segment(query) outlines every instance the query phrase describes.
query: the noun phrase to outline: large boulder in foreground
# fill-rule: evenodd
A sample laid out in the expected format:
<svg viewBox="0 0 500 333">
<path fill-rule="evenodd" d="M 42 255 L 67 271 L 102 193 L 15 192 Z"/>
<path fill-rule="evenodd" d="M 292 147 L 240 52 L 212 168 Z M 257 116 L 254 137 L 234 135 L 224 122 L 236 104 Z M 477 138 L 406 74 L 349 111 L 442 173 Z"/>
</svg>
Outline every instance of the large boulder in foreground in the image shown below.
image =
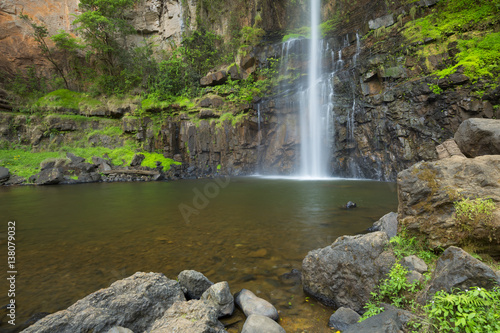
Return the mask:
<svg viewBox="0 0 500 333">
<path fill-rule="evenodd" d="M 398 174 L 398 189 L 400 226 L 405 226 L 410 232 L 422 235 L 429 240 L 429 245 L 434 248 L 441 247 L 445 248 L 452 245 L 459 245 L 466 241 L 472 241 L 480 249 L 494 252 L 500 240 L 500 179 L 500 155 L 490 155 L 469 159 L 456 156 L 434 162 L 420 162 Z M 491 198 L 497 204 L 492 216 L 492 220 L 486 223 L 483 221 L 467 226 L 467 231 L 457 223 L 454 214 L 454 202 L 466 197 L 475 198 Z"/>
<path fill-rule="evenodd" d="M 162 317 L 166 311 L 177 301 L 185 301 L 184 295 L 178 283 L 165 277 L 163 274 L 138 272 L 128 278 L 117 281 L 109 287 L 95 292 L 80 300 L 65 310 L 57 312 L 42 319 L 26 329 L 23 333 L 62 333 L 83 332 L 104 333 L 116 326 L 127 328 L 135 332 L 143 332 L 150 329 L 154 321 Z"/>
<path fill-rule="evenodd" d="M 472 118 L 464 121 L 459 127 L 454 137 L 457 144 L 461 151 L 468 157 L 475 157 L 485 155 L 496 155 L 500 154 L 500 120 L 492 119 Z"/>
<path fill-rule="evenodd" d="M 490 289 L 496 286 L 500 285 L 500 273 L 496 272 L 487 265 L 476 259 L 462 249 L 452 246 L 444 251 L 436 263 L 436 268 L 433 273 L 431 280 L 419 296 L 418 300 L 423 304 L 431 299 L 437 291 L 443 290 L 451 293 L 453 289 L 457 289 L 464 290 L 474 286 Z"/>
<path fill-rule="evenodd" d="M 311 251 L 302 262 L 303 273 L 302 277 L 304 290 L 326 304 L 337 308 L 344 307 L 350 308 L 357 312 L 361 312 L 365 303 L 369 300 L 370 294 L 381 279 L 385 278 L 395 261 L 395 256 L 384 248 L 389 242 L 388 234 L 379 231 L 364 235 L 339 237 L 331 246 Z"/>
</svg>

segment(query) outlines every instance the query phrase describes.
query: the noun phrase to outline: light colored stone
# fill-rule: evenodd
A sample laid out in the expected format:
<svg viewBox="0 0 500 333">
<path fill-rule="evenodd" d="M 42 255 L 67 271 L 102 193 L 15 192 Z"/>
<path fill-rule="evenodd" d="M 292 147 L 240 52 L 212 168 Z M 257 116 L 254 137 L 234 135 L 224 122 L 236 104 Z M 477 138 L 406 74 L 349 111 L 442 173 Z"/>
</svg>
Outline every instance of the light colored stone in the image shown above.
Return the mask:
<svg viewBox="0 0 500 333">
<path fill-rule="evenodd" d="M 285 333 L 285 330 L 277 323 L 271 319 L 265 316 L 255 314 L 251 314 L 247 319 L 242 329 L 241 333 Z"/>
<path fill-rule="evenodd" d="M 205 301 L 211 306 L 217 309 L 218 317 L 231 316 L 234 310 L 234 298 L 230 291 L 228 282 L 224 281 L 225 282 L 220 282 L 213 285 L 202 294 L 201 300 Z"/>
<path fill-rule="evenodd" d="M 265 316 L 277 321 L 279 319 L 279 315 L 276 309 L 272 304 L 265 300 L 257 296 L 252 292 L 246 289 L 242 289 L 240 292 L 235 295 L 235 303 L 240 307 L 247 317 L 254 314 Z"/>
<path fill-rule="evenodd" d="M 390 26 L 394 24 L 394 16 L 393 14 L 389 14 L 382 17 L 376 18 L 378 19 L 370 20 L 368 23 L 370 29 L 374 30 L 378 29 L 382 27 L 386 27 Z"/>
</svg>

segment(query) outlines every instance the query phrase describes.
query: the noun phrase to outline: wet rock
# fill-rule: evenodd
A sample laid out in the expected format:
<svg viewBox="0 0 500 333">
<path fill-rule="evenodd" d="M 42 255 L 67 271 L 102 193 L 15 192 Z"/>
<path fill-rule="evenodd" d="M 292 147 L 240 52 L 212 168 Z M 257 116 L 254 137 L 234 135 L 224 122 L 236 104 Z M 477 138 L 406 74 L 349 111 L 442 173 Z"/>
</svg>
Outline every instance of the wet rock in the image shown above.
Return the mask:
<svg viewBox="0 0 500 333">
<path fill-rule="evenodd" d="M 256 314 L 251 314 L 246 320 L 242 329 L 241 333 L 285 333 L 286 331 L 277 323 L 268 317 Z"/>
<path fill-rule="evenodd" d="M 279 319 L 279 315 L 276 309 L 272 304 L 265 300 L 257 296 L 252 292 L 246 289 L 243 289 L 235 295 L 235 302 L 238 306 L 245 314 L 247 317 L 254 314 L 265 316 L 277 321 Z"/>
<path fill-rule="evenodd" d="M 225 280 L 224 282 L 220 282 L 213 285 L 202 294 L 201 299 L 207 302 L 211 306 L 217 309 L 217 314 L 219 318 L 232 315 L 234 308 L 234 298 L 230 291 L 229 285 Z"/>
<path fill-rule="evenodd" d="M 496 155 L 500 154 L 500 120 L 492 119 L 486 119 L 472 118 L 464 121 L 459 127 L 455 135 L 455 141 L 462 152 L 469 157 L 475 157 L 485 155 Z"/>
<path fill-rule="evenodd" d="M 383 305 L 385 311 L 379 314 L 369 318 L 360 323 L 353 324 L 343 331 L 343 333 L 401 333 L 403 326 L 405 324 L 414 317 L 410 312 L 393 307 L 389 305 Z"/>
<path fill-rule="evenodd" d="M 57 312 L 46 317 L 26 329 L 24 333 L 102 332 L 106 332 L 116 326 L 126 327 L 135 332 L 149 331 L 154 321 L 162 317 L 166 310 L 176 302 L 186 300 L 177 282 L 166 278 L 163 274 L 138 272 L 128 278 L 117 281 L 107 288 L 99 290 L 77 302 L 65 310 Z"/>
<path fill-rule="evenodd" d="M 370 299 L 370 292 L 374 291 L 380 279 L 384 278 L 396 260 L 394 255 L 384 249 L 390 240 L 385 232 L 375 232 L 364 235 L 339 237 L 331 246 L 309 252 L 302 264 L 302 276 L 304 290 L 329 306 L 350 308 L 357 312 L 362 311 L 364 305 Z"/>
<path fill-rule="evenodd" d="M 133 331 L 127 328 L 125 328 L 120 326 L 116 326 L 112 328 L 106 333 L 134 333 Z"/>
<path fill-rule="evenodd" d="M 280 280 L 288 284 L 294 284 L 292 285 L 301 284 L 302 280 L 302 272 L 296 269 L 292 269 L 291 272 L 287 273 L 284 274 L 280 276 Z"/>
<path fill-rule="evenodd" d="M 78 182 L 83 183 L 91 183 L 100 181 L 102 177 L 100 173 L 96 172 L 86 173 L 87 172 L 82 172 L 78 177 Z"/>
<path fill-rule="evenodd" d="M 376 18 L 378 19 L 370 20 L 368 23 L 370 29 L 374 30 L 378 29 L 382 27 L 386 27 L 390 26 L 394 24 L 394 16 L 393 14 L 389 14 L 382 17 Z"/>
<path fill-rule="evenodd" d="M 398 174 L 399 222 L 401 226 L 405 226 L 411 233 L 421 235 L 429 240 L 429 245 L 433 248 L 441 247 L 445 248 L 451 245 L 459 245 L 466 241 L 472 241 L 479 250 L 494 254 L 500 240 L 500 206 L 493 211 L 491 222 L 480 221 L 469 224 L 470 230 L 466 233 L 455 220 L 454 211 L 454 202 L 462 198 L 469 197 L 491 198 L 494 202 L 500 202 L 500 157 L 496 154 L 469 159 L 456 156 L 434 162 L 420 162 Z"/>
<path fill-rule="evenodd" d="M 205 291 L 211 287 L 213 283 L 201 273 L 193 270 L 185 270 L 180 272 L 178 276 L 178 281 L 181 286 L 184 293 L 188 299 L 200 299 Z"/>
<path fill-rule="evenodd" d="M 454 139 L 449 139 L 444 142 L 440 145 L 436 146 L 436 150 L 438 155 L 438 159 L 443 159 L 448 158 L 452 156 L 456 156 L 465 157 L 465 156 L 461 151 Z"/>
<path fill-rule="evenodd" d="M 398 222 L 397 217 L 398 219 L 398 214 L 394 212 L 392 212 L 385 215 L 376 222 L 373 224 L 374 225 L 367 230 L 371 232 L 377 231 L 381 231 L 384 232 L 388 235 L 389 239 L 393 238 L 397 234 Z"/>
<path fill-rule="evenodd" d="M 357 206 L 357 204 L 351 201 L 350 201 L 344 206 L 348 209 L 356 208 Z"/>
<path fill-rule="evenodd" d="M 35 177 L 35 178 L 34 182 L 38 185 L 53 185 L 58 184 L 64 180 L 64 175 L 61 168 L 50 168 L 49 169 L 45 169 L 39 172 Z"/>
<path fill-rule="evenodd" d="M 410 271 L 416 271 L 420 273 L 424 273 L 427 272 L 428 268 L 426 263 L 425 262 L 425 261 L 414 255 L 404 257 L 401 263 L 402 266 L 407 268 Z"/>
<path fill-rule="evenodd" d="M 358 322 L 361 317 L 358 313 L 349 308 L 341 307 L 333 314 L 331 316 L 329 320 L 328 326 L 336 330 L 345 331 L 349 326 Z"/>
<path fill-rule="evenodd" d="M 268 252 L 266 249 L 263 248 L 258 250 L 250 252 L 248 255 L 249 257 L 254 258 L 263 258 L 267 256 Z"/>
<path fill-rule="evenodd" d="M 145 155 L 141 154 L 135 154 L 130 164 L 130 166 L 134 167 L 139 166 L 140 166 L 145 158 Z"/>
<path fill-rule="evenodd" d="M 175 333 L 180 332 L 207 333 L 225 333 L 224 325 L 218 321 L 217 312 L 215 308 L 208 306 L 205 302 L 197 300 L 193 300 L 186 302 L 176 302 L 166 311 L 162 318 L 156 320 L 152 326 L 150 333 Z"/>
<path fill-rule="evenodd" d="M 10 173 L 8 169 L 4 167 L 0 167 L 0 183 L 8 180 L 10 176 Z"/>
<path fill-rule="evenodd" d="M 3 182 L 3 185 L 18 185 L 22 184 L 26 182 L 26 179 L 22 177 L 15 175 L 11 175 L 9 179 Z"/>
<path fill-rule="evenodd" d="M 432 275 L 431 280 L 418 298 L 418 301 L 423 304 L 427 301 L 431 300 L 435 293 L 440 290 L 444 290 L 449 293 L 454 289 L 464 290 L 474 286 L 490 289 L 500 284 L 500 272 L 493 271 L 490 267 L 473 257 L 463 250 L 457 247 L 451 246 L 443 252 L 436 263 L 436 267 Z"/>
</svg>

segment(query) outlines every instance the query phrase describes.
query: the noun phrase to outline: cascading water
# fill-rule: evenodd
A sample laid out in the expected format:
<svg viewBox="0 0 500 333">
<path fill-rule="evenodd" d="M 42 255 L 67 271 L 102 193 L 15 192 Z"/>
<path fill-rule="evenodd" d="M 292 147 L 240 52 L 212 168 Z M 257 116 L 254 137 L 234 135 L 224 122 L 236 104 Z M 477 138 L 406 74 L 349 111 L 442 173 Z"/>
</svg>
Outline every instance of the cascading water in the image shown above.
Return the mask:
<svg viewBox="0 0 500 333">
<path fill-rule="evenodd" d="M 322 53 L 320 47 L 320 31 L 319 27 L 320 15 L 320 4 L 321 0 L 311 0 L 311 34 L 309 50 L 308 87 L 306 91 L 301 94 L 300 127 L 301 140 L 300 151 L 301 160 L 300 169 L 300 176 L 304 178 L 325 178 L 329 176 L 328 172 L 329 150 L 327 136 L 328 131 L 327 124 L 331 123 L 327 119 L 328 109 L 325 115 L 320 93 L 324 91 L 320 73 L 320 68 Z"/>
</svg>

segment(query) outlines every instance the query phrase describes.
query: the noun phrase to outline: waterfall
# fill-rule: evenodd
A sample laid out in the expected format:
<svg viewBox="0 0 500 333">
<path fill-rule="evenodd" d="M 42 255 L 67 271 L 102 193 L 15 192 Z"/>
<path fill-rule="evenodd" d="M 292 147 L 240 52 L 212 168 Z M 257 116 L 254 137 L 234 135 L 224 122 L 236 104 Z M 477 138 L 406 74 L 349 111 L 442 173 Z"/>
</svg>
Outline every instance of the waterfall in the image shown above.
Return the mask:
<svg viewBox="0 0 500 333">
<path fill-rule="evenodd" d="M 329 176 L 328 170 L 329 152 L 328 141 L 327 136 L 329 131 L 326 125 L 331 123 L 327 118 L 328 112 L 322 104 L 322 98 L 325 91 L 321 76 L 320 70 L 322 53 L 320 46 L 320 6 L 321 0 L 311 0 L 311 34 L 309 44 L 308 89 L 300 95 L 300 101 L 301 108 L 300 113 L 300 134 L 301 138 L 300 153 L 300 176 L 303 178 L 325 178 Z"/>
</svg>

